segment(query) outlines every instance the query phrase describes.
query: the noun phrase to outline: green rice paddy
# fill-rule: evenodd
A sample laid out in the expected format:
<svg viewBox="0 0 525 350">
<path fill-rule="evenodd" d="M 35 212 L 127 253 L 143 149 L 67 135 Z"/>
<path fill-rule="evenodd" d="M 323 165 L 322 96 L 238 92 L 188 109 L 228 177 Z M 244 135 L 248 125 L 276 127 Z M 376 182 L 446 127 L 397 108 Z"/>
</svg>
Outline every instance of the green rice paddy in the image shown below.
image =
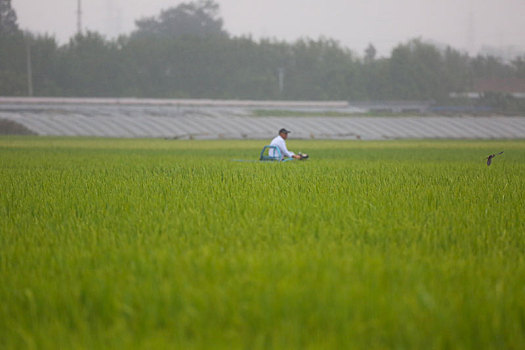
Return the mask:
<svg viewBox="0 0 525 350">
<path fill-rule="evenodd" d="M 373 349 L 525 349 L 525 141 L 302 141 L 289 139 L 288 149 L 310 153 L 310 160 L 279 163 L 237 162 L 232 159 L 256 159 L 265 141 L 191 141 L 24 137 L 0 137 L 0 349 Z M 488 168 L 483 158 L 498 151 L 506 151 Z"/>
</svg>

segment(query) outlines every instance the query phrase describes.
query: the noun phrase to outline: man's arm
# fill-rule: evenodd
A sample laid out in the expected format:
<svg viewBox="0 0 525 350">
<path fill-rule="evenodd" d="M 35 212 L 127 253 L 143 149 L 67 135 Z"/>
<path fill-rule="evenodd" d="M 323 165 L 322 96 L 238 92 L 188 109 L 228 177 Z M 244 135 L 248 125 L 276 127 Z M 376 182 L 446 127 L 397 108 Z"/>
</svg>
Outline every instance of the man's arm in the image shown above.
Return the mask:
<svg viewBox="0 0 525 350">
<path fill-rule="evenodd" d="M 292 152 L 287 149 L 286 144 L 284 140 L 280 140 L 279 145 L 279 147 L 283 156 L 290 157 L 295 159 L 299 159 L 302 158 L 298 155 L 294 155 L 296 154 Z"/>
</svg>

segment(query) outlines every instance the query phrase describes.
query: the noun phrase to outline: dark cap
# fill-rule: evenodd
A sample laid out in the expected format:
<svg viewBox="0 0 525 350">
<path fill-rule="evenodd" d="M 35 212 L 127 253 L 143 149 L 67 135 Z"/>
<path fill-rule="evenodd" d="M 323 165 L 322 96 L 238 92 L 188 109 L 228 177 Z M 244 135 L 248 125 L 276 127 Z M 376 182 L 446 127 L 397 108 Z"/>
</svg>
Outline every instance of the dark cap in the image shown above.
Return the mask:
<svg viewBox="0 0 525 350">
<path fill-rule="evenodd" d="M 279 135 L 280 133 L 284 133 L 287 134 L 292 132 L 290 131 L 289 131 L 284 128 L 283 128 L 279 130 Z"/>
</svg>

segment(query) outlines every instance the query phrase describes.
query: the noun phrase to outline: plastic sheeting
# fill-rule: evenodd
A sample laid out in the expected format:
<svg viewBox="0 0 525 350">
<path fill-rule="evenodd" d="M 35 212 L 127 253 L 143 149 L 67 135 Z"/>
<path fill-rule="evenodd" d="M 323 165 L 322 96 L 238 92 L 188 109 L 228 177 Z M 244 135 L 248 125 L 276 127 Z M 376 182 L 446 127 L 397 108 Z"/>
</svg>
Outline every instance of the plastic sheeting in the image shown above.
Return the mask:
<svg viewBox="0 0 525 350">
<path fill-rule="evenodd" d="M 0 118 L 16 122 L 39 135 L 62 136 L 95 136 L 99 137 L 201 139 L 267 139 L 276 135 L 278 130 L 283 127 L 292 130 L 292 137 L 302 139 L 361 139 L 366 140 L 411 138 L 416 139 L 432 138 L 457 139 L 502 139 L 525 138 L 525 117 L 503 117 L 473 116 L 457 117 L 435 116 L 411 117 L 322 117 L 323 111 L 345 111 L 346 107 L 340 104 L 311 104 L 288 106 L 281 104 L 278 109 L 309 111 L 313 116 L 287 117 L 277 116 L 257 117 L 252 115 L 253 109 L 273 108 L 277 106 L 265 105 L 205 104 L 201 105 L 119 104 L 85 104 L 73 102 L 67 104 L 53 103 L 8 103 L 4 101 L 0 106 Z"/>
</svg>

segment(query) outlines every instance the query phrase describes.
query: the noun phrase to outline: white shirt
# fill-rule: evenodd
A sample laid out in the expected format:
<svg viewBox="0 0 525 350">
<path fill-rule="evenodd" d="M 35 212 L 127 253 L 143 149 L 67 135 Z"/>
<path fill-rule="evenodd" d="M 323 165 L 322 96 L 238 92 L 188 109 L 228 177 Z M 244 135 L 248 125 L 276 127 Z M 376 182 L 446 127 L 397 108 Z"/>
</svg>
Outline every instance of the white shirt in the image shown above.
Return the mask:
<svg viewBox="0 0 525 350">
<path fill-rule="evenodd" d="M 286 143 L 284 139 L 279 135 L 278 135 L 271 141 L 270 145 L 272 146 L 276 146 L 280 149 L 282 157 L 291 157 L 296 154 L 292 152 L 287 150 Z M 273 157 L 277 157 L 278 156 L 274 150 L 270 148 L 269 152 L 269 156 Z"/>
</svg>

